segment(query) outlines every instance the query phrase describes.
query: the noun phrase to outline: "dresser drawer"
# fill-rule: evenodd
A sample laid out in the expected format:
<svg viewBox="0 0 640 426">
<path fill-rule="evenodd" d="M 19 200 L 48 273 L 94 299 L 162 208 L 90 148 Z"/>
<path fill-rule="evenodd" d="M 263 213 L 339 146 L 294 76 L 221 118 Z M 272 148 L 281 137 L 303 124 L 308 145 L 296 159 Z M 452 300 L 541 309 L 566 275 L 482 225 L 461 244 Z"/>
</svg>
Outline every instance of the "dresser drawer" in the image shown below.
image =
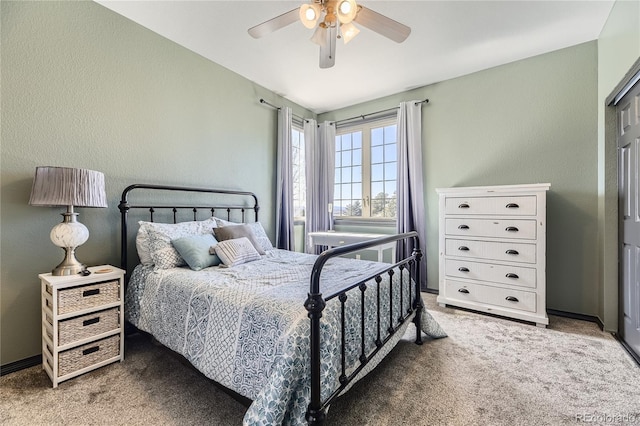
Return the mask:
<svg viewBox="0 0 640 426">
<path fill-rule="evenodd" d="M 511 219 L 503 220 L 481 219 L 459 218 L 447 218 L 445 221 L 445 231 L 447 235 L 485 237 L 505 238 L 516 239 L 525 239 L 536 240 L 536 220 L 519 220 Z"/>
<path fill-rule="evenodd" d="M 478 284 L 465 283 L 453 280 L 447 280 L 445 285 L 448 298 L 468 302 L 474 302 L 507 308 L 531 312 L 536 312 L 536 293 L 516 289 L 495 287 Z"/>
<path fill-rule="evenodd" d="M 445 270 L 446 276 L 451 277 L 464 278 L 489 282 L 505 284 L 521 287 L 536 288 L 536 269 L 527 267 L 512 265 L 498 265 L 489 263 L 475 262 L 463 260 L 445 259 Z"/>
<path fill-rule="evenodd" d="M 120 312 L 118 307 L 88 314 L 58 322 L 58 345 L 62 346 L 87 338 L 111 331 L 120 330 Z M 47 313 L 46 318 L 48 325 L 46 332 L 50 340 L 53 341 L 52 330 L 51 326 L 53 321 Z"/>
<path fill-rule="evenodd" d="M 93 284 L 74 287 L 65 288 L 58 290 L 58 314 L 65 314 L 79 311 L 115 302 L 119 302 L 119 280 L 113 280 Z M 47 286 L 47 293 L 52 294 L 51 286 Z M 48 306 L 50 301 L 47 297 L 46 304 L 51 310 L 53 306 Z"/>
<path fill-rule="evenodd" d="M 495 215 L 536 216 L 536 196 L 531 195 L 529 196 L 498 196 L 476 197 L 447 197 L 445 203 L 445 213 L 455 215 Z"/>
<path fill-rule="evenodd" d="M 477 259 L 483 259 L 514 262 L 536 264 L 536 244 L 502 242 L 484 241 L 478 241 L 458 239 L 446 239 L 445 246 L 445 252 L 447 256 L 454 256 Z"/>
<path fill-rule="evenodd" d="M 58 377 L 61 377 L 110 359 L 120 355 L 120 335 L 118 334 L 113 336 L 86 344 L 78 347 L 58 353 Z"/>
</svg>

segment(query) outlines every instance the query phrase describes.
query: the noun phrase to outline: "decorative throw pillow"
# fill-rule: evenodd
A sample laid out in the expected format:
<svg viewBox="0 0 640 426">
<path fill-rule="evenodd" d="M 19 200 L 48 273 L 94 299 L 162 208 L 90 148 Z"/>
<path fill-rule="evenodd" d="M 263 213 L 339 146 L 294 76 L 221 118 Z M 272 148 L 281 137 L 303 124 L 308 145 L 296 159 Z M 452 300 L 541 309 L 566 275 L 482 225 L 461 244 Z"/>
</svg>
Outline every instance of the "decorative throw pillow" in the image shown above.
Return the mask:
<svg viewBox="0 0 640 426">
<path fill-rule="evenodd" d="M 215 246 L 214 251 L 226 267 L 230 267 L 260 259 L 260 255 L 247 237 L 241 237 L 240 238 L 221 241 Z"/>
<path fill-rule="evenodd" d="M 274 248 L 265 231 L 263 227 L 260 222 L 254 222 L 245 224 L 254 231 L 255 238 L 262 251 L 266 251 L 273 250 Z M 237 223 L 231 222 L 220 218 L 215 218 L 218 227 L 233 226 L 239 225 Z"/>
<path fill-rule="evenodd" d="M 166 269 L 185 265 L 185 262 L 172 245 L 171 240 L 186 236 L 195 235 L 201 235 L 211 233 L 212 226 L 217 226 L 214 218 L 210 218 L 202 221 L 180 222 L 175 224 L 148 222 L 139 222 L 140 226 L 145 226 L 148 236 L 148 247 L 151 259 L 154 266 L 159 269 Z"/>
<path fill-rule="evenodd" d="M 244 224 L 239 225 L 232 225 L 214 228 L 213 231 L 215 236 L 217 240 L 221 242 L 226 240 L 237 239 L 243 237 L 247 238 L 253 245 L 256 251 L 261 255 L 265 254 L 252 229 L 248 226 Z"/>
<path fill-rule="evenodd" d="M 222 262 L 217 255 L 210 253 L 210 249 L 218 243 L 212 234 L 206 234 L 202 235 L 197 235 L 181 237 L 170 241 L 179 254 L 186 262 L 191 269 L 197 271 L 210 266 L 217 266 Z"/>
<path fill-rule="evenodd" d="M 147 228 L 147 222 L 141 222 L 136 236 L 136 247 L 139 259 L 141 264 L 147 266 L 153 266 L 153 259 L 151 258 L 150 247 L 150 239 Z"/>
</svg>

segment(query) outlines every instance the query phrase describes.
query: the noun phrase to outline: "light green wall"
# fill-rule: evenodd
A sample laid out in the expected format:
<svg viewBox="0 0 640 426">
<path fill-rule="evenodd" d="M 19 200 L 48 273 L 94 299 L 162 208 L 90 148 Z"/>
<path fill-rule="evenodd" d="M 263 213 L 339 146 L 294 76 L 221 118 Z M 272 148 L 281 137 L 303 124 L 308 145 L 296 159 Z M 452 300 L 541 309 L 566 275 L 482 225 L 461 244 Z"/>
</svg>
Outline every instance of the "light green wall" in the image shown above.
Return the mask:
<svg viewBox="0 0 640 426">
<path fill-rule="evenodd" d="M 606 107 L 606 99 L 640 56 L 640 1 L 616 1 L 598 40 L 598 202 L 598 226 L 599 274 L 598 279 L 600 302 L 597 313 L 602 319 L 607 330 L 616 331 L 618 327 L 618 217 L 616 127 L 615 107 Z"/>
<path fill-rule="evenodd" d="M 594 41 L 461 77 L 319 116 L 318 121 L 339 119 L 390 108 L 404 100 L 431 100 L 423 108 L 423 136 L 426 202 L 428 287 L 438 288 L 438 202 L 435 188 L 444 187 L 551 182 L 551 190 L 548 195 L 547 225 L 547 308 L 596 316 L 598 305 L 597 262 L 597 223 L 598 211 L 597 176 L 597 45 Z"/>
<path fill-rule="evenodd" d="M 1 102 L 2 118 L 1 141 L 1 272 L 0 365 L 40 354 L 40 302 L 38 274 L 49 271 L 62 260 L 63 251 L 52 244 L 49 238 L 50 229 L 61 220 L 60 209 L 28 206 L 35 166 L 50 165 L 95 169 L 105 173 L 109 209 L 79 209 L 79 218 L 90 230 L 90 240 L 78 249 L 77 257 L 86 264 L 119 263 L 119 213 L 117 207 L 121 191 L 131 183 L 162 183 L 250 190 L 257 194 L 261 202 L 261 221 L 273 238 L 274 208 L 276 111 L 259 104 L 261 96 L 277 105 L 289 104 L 298 115 L 312 116 L 310 112 L 290 103 L 261 87 L 181 47 L 93 2 L 19 2 L 1 1 Z"/>
</svg>

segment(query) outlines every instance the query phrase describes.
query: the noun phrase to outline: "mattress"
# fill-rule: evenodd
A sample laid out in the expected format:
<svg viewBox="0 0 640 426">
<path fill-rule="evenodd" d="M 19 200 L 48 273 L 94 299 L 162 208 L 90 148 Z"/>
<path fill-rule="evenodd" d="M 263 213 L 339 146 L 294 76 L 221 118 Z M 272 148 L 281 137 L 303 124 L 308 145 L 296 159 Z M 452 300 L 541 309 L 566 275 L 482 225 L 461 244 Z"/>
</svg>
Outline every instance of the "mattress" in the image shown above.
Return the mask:
<svg viewBox="0 0 640 426">
<path fill-rule="evenodd" d="M 184 267 L 161 270 L 139 264 L 133 271 L 126 295 L 126 319 L 138 328 L 153 335 L 159 342 L 182 355 L 206 376 L 254 401 L 244 417 L 244 425 L 280 424 L 293 425 L 306 424 L 304 417 L 309 401 L 309 320 L 303 304 L 307 297 L 312 266 L 318 256 L 272 249 L 259 260 L 230 268 L 210 267 L 196 272 Z M 327 302 L 321 325 L 323 399 L 338 388 L 341 371 L 341 306 L 337 297 Z M 331 258 L 324 267 L 321 276 L 321 291 L 325 297 L 388 268 L 389 264 L 342 258 Z M 361 289 L 357 287 L 347 293 L 345 304 L 345 331 L 347 375 L 360 365 L 358 359 L 361 353 Z M 379 285 L 381 311 L 386 313 L 389 303 L 393 303 L 393 313 L 407 312 L 411 298 L 408 271 L 397 271 L 391 276 L 385 272 Z M 366 354 L 376 349 L 378 284 L 372 280 L 367 282 L 364 297 L 367 308 L 365 315 Z M 388 353 L 402 336 L 411 321 L 407 320 L 390 341 L 357 376 L 362 377 Z M 422 323 L 424 332 L 433 337 L 443 337 L 445 333 L 427 312 L 423 311 Z M 390 319 L 384 314 L 380 319 L 381 338 L 386 338 Z M 392 281 L 394 290 L 391 296 L 388 287 Z M 401 276 L 404 284 L 400 292 Z"/>
</svg>

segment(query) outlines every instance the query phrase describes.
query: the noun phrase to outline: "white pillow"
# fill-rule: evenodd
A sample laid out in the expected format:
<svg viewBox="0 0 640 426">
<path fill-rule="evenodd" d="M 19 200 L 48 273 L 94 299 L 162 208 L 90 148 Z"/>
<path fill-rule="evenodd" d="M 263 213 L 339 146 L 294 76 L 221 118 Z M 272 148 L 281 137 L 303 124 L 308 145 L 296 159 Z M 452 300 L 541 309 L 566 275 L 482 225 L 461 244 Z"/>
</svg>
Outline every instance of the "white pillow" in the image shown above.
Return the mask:
<svg viewBox="0 0 640 426">
<path fill-rule="evenodd" d="M 185 265 L 186 263 L 172 245 L 170 240 L 192 235 L 203 235 L 211 232 L 217 225 L 214 217 L 201 221 L 180 222 L 175 224 L 167 223 L 160 223 L 140 221 L 140 226 L 136 243 L 141 263 L 154 266 L 159 269 L 166 269 Z"/>
<path fill-rule="evenodd" d="M 254 222 L 252 223 L 246 223 L 245 225 L 249 226 L 252 230 L 255 235 L 257 243 L 259 244 L 263 251 L 267 251 L 275 249 L 268 237 L 263 227 L 260 222 Z M 221 227 L 233 225 L 238 225 L 239 223 L 232 222 L 219 218 L 215 218 L 218 227 Z"/>
<path fill-rule="evenodd" d="M 247 237 L 242 237 L 237 239 L 232 239 L 218 242 L 218 244 L 211 248 L 226 267 L 230 267 L 257 260 L 261 258 L 259 254 Z"/>
</svg>

